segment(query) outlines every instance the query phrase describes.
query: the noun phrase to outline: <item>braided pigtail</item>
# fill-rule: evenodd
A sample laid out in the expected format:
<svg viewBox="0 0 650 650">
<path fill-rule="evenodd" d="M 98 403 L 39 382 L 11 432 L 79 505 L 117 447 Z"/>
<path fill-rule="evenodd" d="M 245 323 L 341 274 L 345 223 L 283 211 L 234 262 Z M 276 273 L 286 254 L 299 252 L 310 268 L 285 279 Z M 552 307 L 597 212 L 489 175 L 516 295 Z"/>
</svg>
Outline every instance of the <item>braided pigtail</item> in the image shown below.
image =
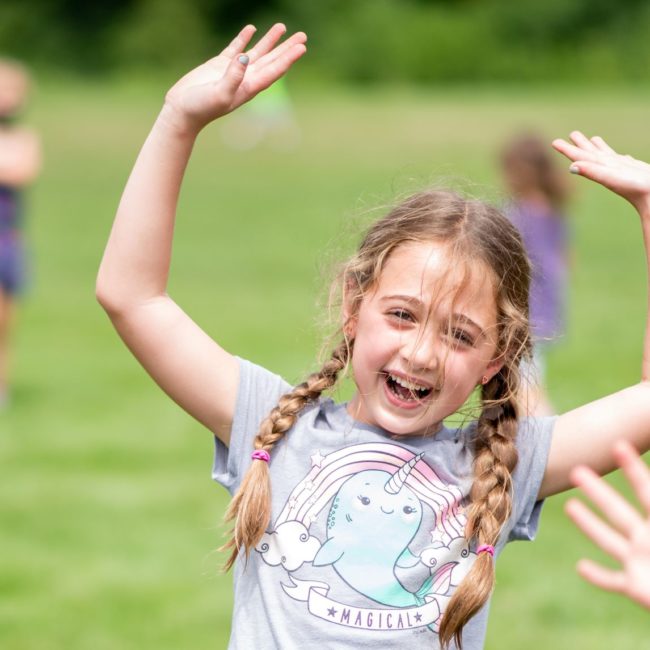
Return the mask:
<svg viewBox="0 0 650 650">
<path fill-rule="evenodd" d="M 517 429 L 518 407 L 513 388 L 518 382 L 517 369 L 504 366 L 482 389 L 482 411 L 478 421 L 474 463 L 474 480 L 470 494 L 471 503 L 466 530 L 466 539 L 474 539 L 478 545 L 495 546 L 501 531 L 511 512 L 512 504 L 512 473 L 517 463 L 518 456 L 515 444 Z M 440 628 L 440 639 L 443 647 L 447 647 L 452 639 L 462 648 L 462 628 L 488 600 L 494 585 L 494 560 L 488 552 L 481 552 L 469 572 L 456 590 L 447 607 Z"/>
<path fill-rule="evenodd" d="M 230 550 L 231 554 L 225 565 L 225 570 L 229 570 L 243 547 L 247 558 L 250 552 L 261 539 L 269 524 L 271 513 L 271 489 L 268 462 L 252 462 L 226 512 L 226 521 L 234 521 L 231 539 L 220 550 Z M 309 376 L 307 380 L 282 397 L 261 425 L 258 433 L 254 440 L 254 450 L 269 452 L 294 424 L 303 408 L 320 397 L 321 393 L 333 387 L 336 383 L 341 372 L 347 365 L 351 351 L 351 343 L 345 339 L 333 352 L 329 360 L 325 362 L 321 370 Z"/>
</svg>

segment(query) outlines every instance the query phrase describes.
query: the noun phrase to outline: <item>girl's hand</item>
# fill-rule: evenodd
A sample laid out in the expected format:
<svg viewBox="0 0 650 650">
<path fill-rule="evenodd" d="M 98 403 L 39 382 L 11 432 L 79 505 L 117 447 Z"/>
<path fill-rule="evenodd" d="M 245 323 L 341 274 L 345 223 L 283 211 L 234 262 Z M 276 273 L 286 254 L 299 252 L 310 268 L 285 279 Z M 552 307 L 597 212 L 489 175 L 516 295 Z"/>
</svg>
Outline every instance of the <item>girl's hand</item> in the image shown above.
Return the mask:
<svg viewBox="0 0 650 650">
<path fill-rule="evenodd" d="M 581 502 L 576 499 L 568 500 L 565 511 L 578 527 L 605 552 L 621 564 L 621 569 L 617 571 L 606 568 L 589 560 L 581 560 L 578 565 L 578 571 L 586 580 L 603 589 L 624 594 L 650 610 L 650 470 L 628 442 L 618 442 L 614 448 L 614 455 L 638 498 L 645 513 L 640 514 L 614 489 L 591 470 L 583 466 L 575 468 L 572 473 L 572 479 L 576 486 L 580 487 L 602 511 L 612 525 L 608 525 L 593 513 Z"/>
<path fill-rule="evenodd" d="M 167 93 L 163 115 L 175 126 L 184 131 L 197 132 L 211 121 L 232 111 L 269 86 L 288 71 L 291 65 L 305 53 L 306 34 L 297 32 L 277 46 L 277 43 L 286 31 L 285 26 L 279 23 L 272 26 L 253 48 L 244 52 L 256 30 L 252 25 L 245 26 L 234 40 L 219 54 L 185 75 Z"/>
<path fill-rule="evenodd" d="M 554 148 L 572 161 L 570 171 L 584 176 L 601 184 L 626 199 L 641 213 L 650 216 L 650 165 L 626 155 L 619 154 L 615 151 L 601 138 L 597 136 L 590 138 L 578 131 L 573 131 L 570 136 L 572 144 L 562 139 L 554 140 L 552 144 Z"/>
</svg>

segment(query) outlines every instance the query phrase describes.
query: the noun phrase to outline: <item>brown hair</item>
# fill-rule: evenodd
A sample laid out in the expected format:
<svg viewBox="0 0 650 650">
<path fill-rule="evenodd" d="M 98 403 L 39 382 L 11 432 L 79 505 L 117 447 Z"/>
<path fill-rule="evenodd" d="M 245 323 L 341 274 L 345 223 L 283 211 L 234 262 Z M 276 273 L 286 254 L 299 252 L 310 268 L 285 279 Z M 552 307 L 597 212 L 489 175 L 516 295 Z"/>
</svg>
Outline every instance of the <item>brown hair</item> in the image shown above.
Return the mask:
<svg viewBox="0 0 650 650">
<path fill-rule="evenodd" d="M 570 187 L 567 175 L 559 168 L 554 159 L 549 144 L 533 133 L 522 133 L 512 138 L 504 147 L 500 154 L 500 158 L 509 191 L 516 197 L 525 197 L 533 193 L 541 194 L 553 208 L 562 211 L 568 198 Z"/>
<path fill-rule="evenodd" d="M 481 388 L 481 412 L 478 419 L 475 443 L 474 475 L 466 536 L 480 544 L 495 545 L 511 511 L 511 475 L 518 461 L 515 443 L 518 413 L 519 360 L 530 352 L 528 317 L 529 264 L 519 233 L 498 210 L 482 202 L 468 199 L 450 191 L 424 191 L 409 197 L 370 227 L 357 252 L 343 267 L 339 280 L 350 319 L 354 317 L 365 295 L 376 286 L 388 258 L 395 249 L 406 242 L 438 242 L 450 246 L 455 259 L 470 265 L 482 264 L 493 276 L 497 308 L 498 354 L 505 361 L 501 370 Z M 255 441 L 255 449 L 270 450 L 294 424 L 301 410 L 334 385 L 350 359 L 354 341 L 346 337 L 347 323 L 342 328 L 343 339 L 320 370 L 282 398 L 262 424 Z M 270 489 L 268 468 L 265 462 L 253 462 L 230 506 L 226 516 L 235 523 L 232 538 L 226 546 L 232 551 L 226 567 L 231 567 L 241 548 L 247 556 L 262 537 L 270 521 Z M 463 625 L 487 602 L 494 583 L 493 559 L 487 554 L 481 553 L 449 602 L 440 627 L 440 640 L 445 647 L 454 638 L 460 645 Z"/>
</svg>

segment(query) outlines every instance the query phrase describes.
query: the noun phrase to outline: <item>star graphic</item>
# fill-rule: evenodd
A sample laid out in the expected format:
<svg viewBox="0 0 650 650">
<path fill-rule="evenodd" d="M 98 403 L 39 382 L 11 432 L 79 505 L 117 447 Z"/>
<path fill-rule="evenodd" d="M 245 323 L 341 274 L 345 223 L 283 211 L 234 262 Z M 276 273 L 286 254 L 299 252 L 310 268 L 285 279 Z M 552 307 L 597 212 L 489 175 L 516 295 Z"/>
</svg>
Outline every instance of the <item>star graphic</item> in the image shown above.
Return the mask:
<svg viewBox="0 0 650 650">
<path fill-rule="evenodd" d="M 337 611 L 334 607 L 330 607 L 332 608 L 328 608 L 328 616 L 333 617 L 336 615 Z"/>
<path fill-rule="evenodd" d="M 418 613 L 415 614 L 415 620 L 418 622 L 420 622 L 422 618 L 422 614 L 418 612 Z"/>
<path fill-rule="evenodd" d="M 436 529 L 433 529 L 429 531 L 431 538 L 431 543 L 434 544 L 442 544 L 442 539 L 443 534 L 440 530 Z"/>
<path fill-rule="evenodd" d="M 308 491 L 309 492 L 313 491 L 314 487 L 315 487 L 313 482 L 311 481 L 306 481 L 303 486 L 304 490 Z"/>
<path fill-rule="evenodd" d="M 322 465 L 322 463 L 325 458 L 320 452 L 320 450 L 317 450 L 315 454 L 311 455 L 311 457 L 312 467 L 316 467 L 320 468 Z"/>
</svg>

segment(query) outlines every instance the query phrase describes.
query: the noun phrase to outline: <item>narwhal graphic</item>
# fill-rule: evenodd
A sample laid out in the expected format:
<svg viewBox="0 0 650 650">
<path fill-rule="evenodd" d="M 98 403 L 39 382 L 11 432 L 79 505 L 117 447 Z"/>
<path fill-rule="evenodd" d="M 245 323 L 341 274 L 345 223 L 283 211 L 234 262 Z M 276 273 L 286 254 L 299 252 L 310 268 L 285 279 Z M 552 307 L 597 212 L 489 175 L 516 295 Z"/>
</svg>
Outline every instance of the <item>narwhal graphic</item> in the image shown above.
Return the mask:
<svg viewBox="0 0 650 650">
<path fill-rule="evenodd" d="M 422 504 L 416 494 L 406 484 L 407 477 L 424 454 L 419 454 L 403 464 L 394 474 L 379 470 L 365 470 L 351 477 L 338 490 L 329 512 L 327 523 L 327 539 L 314 558 L 313 566 L 332 565 L 341 578 L 356 591 L 379 603 L 395 607 L 406 607 L 425 604 L 424 597 L 430 590 L 434 577 L 429 577 L 415 593 L 405 589 L 395 575 L 395 567 L 411 568 L 421 561 L 409 551 L 408 546 L 418 531 L 422 518 Z"/>
</svg>

